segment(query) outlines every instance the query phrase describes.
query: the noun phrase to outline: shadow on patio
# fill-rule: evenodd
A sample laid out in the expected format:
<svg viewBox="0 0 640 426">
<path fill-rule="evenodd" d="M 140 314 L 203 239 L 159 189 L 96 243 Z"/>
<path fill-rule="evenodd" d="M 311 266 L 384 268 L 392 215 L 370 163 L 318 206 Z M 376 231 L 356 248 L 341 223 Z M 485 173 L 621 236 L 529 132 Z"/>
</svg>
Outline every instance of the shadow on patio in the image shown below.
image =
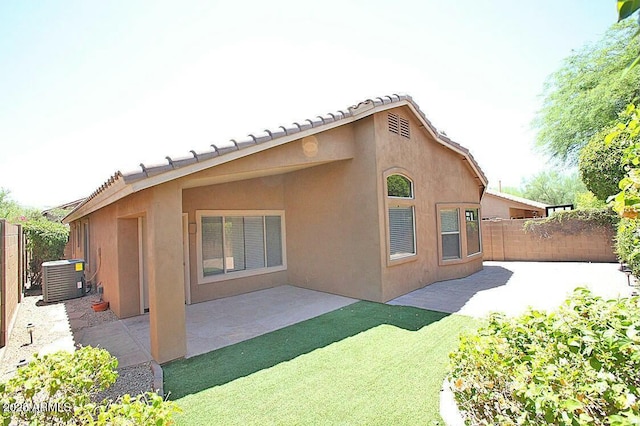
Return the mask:
<svg viewBox="0 0 640 426">
<path fill-rule="evenodd" d="M 461 310 L 476 295 L 481 292 L 505 286 L 512 276 L 513 271 L 504 267 L 485 264 L 482 270 L 464 278 L 437 282 L 399 297 L 387 303 L 394 305 L 410 306 L 443 312 L 452 313 L 471 314 Z"/>
</svg>

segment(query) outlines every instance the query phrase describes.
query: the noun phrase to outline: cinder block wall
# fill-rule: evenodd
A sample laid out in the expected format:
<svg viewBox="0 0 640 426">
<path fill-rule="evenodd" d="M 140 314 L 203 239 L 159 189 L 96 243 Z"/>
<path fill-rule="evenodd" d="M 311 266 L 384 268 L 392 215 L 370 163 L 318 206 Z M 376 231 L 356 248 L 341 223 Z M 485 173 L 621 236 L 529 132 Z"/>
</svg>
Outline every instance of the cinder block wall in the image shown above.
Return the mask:
<svg viewBox="0 0 640 426">
<path fill-rule="evenodd" d="M 525 233 L 523 227 L 525 222 L 531 219 L 515 219 L 511 220 L 482 221 L 482 232 L 484 260 L 507 261 L 574 261 L 613 262 L 617 261 L 613 246 L 614 231 L 599 228 L 594 231 L 569 235 L 557 232 L 545 238 L 531 233 Z"/>
</svg>

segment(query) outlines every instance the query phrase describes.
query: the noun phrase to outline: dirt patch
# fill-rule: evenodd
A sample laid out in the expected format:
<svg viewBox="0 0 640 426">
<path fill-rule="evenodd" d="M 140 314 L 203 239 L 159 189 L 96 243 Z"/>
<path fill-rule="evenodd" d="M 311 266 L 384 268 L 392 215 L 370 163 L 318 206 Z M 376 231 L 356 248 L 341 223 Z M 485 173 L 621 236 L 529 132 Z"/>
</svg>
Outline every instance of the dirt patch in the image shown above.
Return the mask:
<svg viewBox="0 0 640 426">
<path fill-rule="evenodd" d="M 99 295 L 91 293 L 79 298 L 53 303 L 44 303 L 40 290 L 34 289 L 28 291 L 19 306 L 13 329 L 7 344 L 0 355 L 0 382 L 4 382 L 14 375 L 20 362 L 32 360 L 35 353 L 50 353 L 59 350 L 73 350 L 78 347 L 73 337 L 75 332 L 83 329 L 118 320 L 115 314 L 110 310 L 95 313 L 91 307 L 91 302 L 99 300 Z M 153 375 L 148 363 L 122 368 L 118 370 L 120 376 L 115 384 L 101 396 L 114 399 L 126 393 L 134 395 L 152 389 Z"/>
</svg>

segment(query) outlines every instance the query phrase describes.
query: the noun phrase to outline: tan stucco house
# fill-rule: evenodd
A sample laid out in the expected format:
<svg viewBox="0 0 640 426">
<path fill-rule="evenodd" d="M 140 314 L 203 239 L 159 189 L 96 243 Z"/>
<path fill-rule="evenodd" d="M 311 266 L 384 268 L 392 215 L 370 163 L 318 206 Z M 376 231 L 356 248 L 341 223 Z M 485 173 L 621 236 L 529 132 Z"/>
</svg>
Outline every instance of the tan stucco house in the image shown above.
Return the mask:
<svg viewBox="0 0 640 426">
<path fill-rule="evenodd" d="M 192 151 L 184 158 L 168 158 L 159 165 L 143 165 L 135 172 L 117 172 L 64 219 L 71 225 L 72 257 L 86 259 L 88 275 L 95 274 L 114 313 L 121 318 L 138 315 L 149 309 L 152 356 L 161 363 L 186 355 L 185 305 L 286 284 L 368 300 L 383 302 L 436 281 L 466 276 L 482 268 L 482 249 L 479 223 L 481 198 L 488 181 L 469 151 L 437 131 L 409 96 L 394 95 L 365 101 L 347 109 L 218 144 L 203 152 Z"/>
<path fill-rule="evenodd" d="M 481 201 L 482 215 L 482 219 L 521 219 L 542 217 L 546 217 L 546 209 L 549 205 L 528 199 L 497 191 L 488 188 L 485 192 Z"/>
</svg>

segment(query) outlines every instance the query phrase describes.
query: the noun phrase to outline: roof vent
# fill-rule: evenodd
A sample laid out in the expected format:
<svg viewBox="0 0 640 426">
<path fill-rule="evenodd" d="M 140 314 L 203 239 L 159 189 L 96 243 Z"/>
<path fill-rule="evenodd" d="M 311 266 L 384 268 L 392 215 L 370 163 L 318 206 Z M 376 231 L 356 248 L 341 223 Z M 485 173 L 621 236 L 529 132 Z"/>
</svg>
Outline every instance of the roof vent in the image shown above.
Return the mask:
<svg viewBox="0 0 640 426">
<path fill-rule="evenodd" d="M 410 138 L 410 132 L 409 121 L 404 118 L 392 113 L 388 113 L 388 121 L 389 131 L 396 134 L 406 138 Z"/>
</svg>

